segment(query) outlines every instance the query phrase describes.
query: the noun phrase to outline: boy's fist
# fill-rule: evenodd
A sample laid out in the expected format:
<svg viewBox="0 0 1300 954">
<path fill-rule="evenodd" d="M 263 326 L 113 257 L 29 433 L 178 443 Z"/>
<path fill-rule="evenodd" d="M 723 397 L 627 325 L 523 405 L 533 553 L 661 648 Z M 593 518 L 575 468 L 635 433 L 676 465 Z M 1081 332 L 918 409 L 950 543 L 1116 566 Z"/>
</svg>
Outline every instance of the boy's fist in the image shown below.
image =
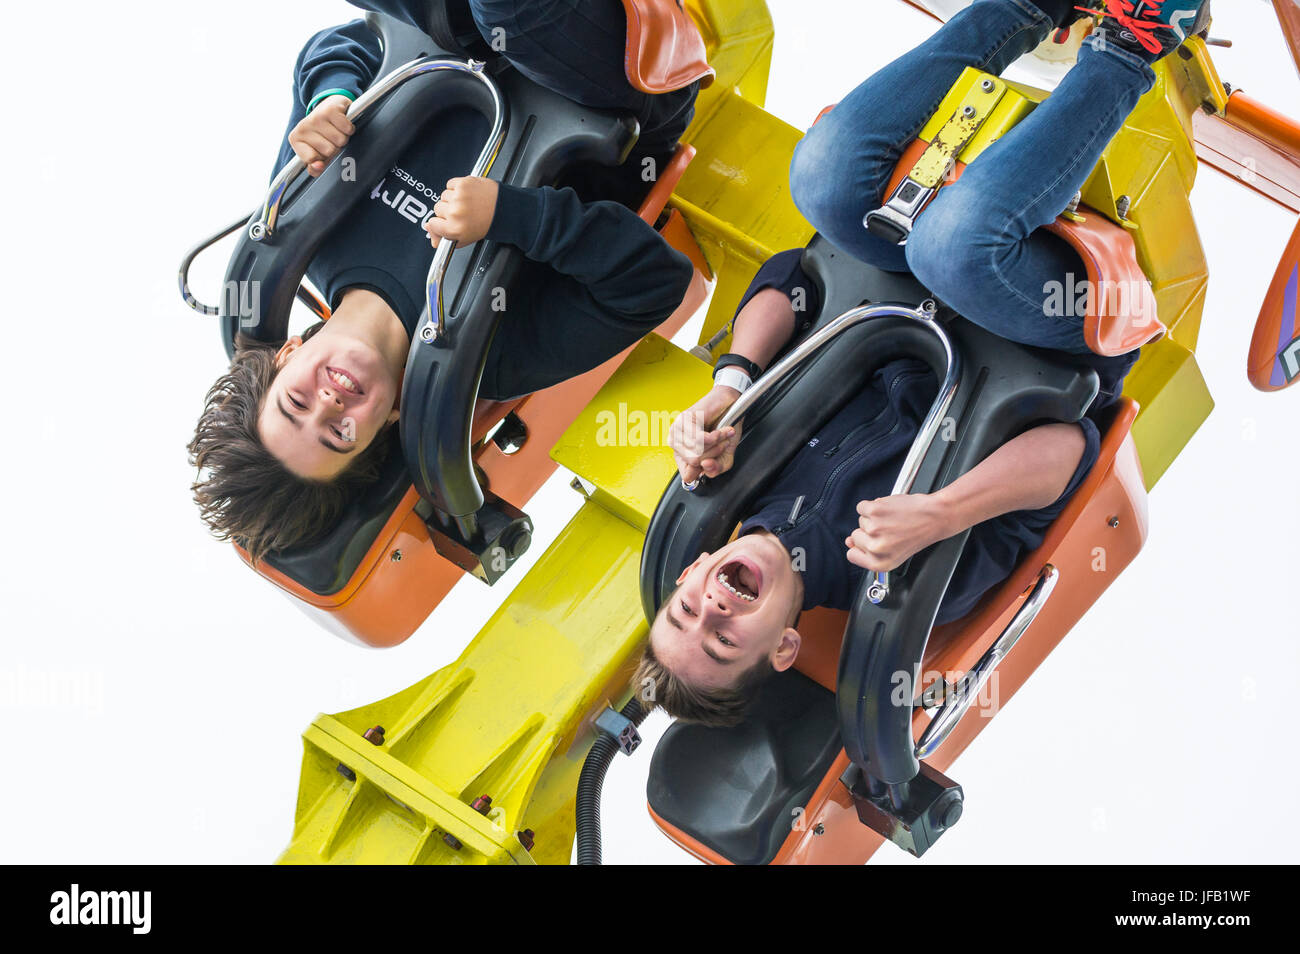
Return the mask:
<svg viewBox="0 0 1300 954">
<path fill-rule="evenodd" d="M 940 498 L 933 494 L 916 493 L 895 495 L 858 502 L 859 525 L 845 541 L 847 561 L 865 569 L 883 572 L 893 570 L 919 551 L 960 531 L 953 523 Z"/>
<path fill-rule="evenodd" d="M 352 102 L 346 95 L 332 95 L 323 100 L 289 132 L 288 141 L 297 156 L 306 164 L 309 175 L 313 177 L 319 176 L 329 162 L 347 143 L 355 128 L 345 114 Z"/>
<path fill-rule="evenodd" d="M 702 475 L 714 478 L 730 469 L 734 461 L 734 453 L 740 437 L 739 424 L 722 431 L 713 429 L 733 403 L 739 398 L 740 392 L 728 386 L 715 386 L 699 401 L 680 415 L 670 427 L 668 442 L 674 453 L 675 461 L 683 481 L 691 484 Z"/>
<path fill-rule="evenodd" d="M 424 227 L 435 247 L 439 239 L 445 237 L 463 245 L 473 244 L 485 237 L 493 221 L 499 185 L 492 179 L 480 177 L 456 177 L 449 180 L 434 208 L 435 217 L 427 220 Z"/>
</svg>

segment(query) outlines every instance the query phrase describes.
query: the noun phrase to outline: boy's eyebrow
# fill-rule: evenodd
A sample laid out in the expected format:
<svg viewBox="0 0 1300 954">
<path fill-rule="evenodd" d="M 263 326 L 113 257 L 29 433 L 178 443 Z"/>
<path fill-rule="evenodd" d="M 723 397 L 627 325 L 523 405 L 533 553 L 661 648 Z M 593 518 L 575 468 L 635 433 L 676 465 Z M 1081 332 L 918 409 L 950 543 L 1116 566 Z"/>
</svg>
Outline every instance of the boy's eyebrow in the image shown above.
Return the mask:
<svg viewBox="0 0 1300 954">
<path fill-rule="evenodd" d="M 351 447 L 338 447 L 331 443 L 323 436 L 318 438 L 321 445 L 338 454 L 344 455 L 351 452 Z"/>
<path fill-rule="evenodd" d="M 701 644 L 702 651 L 712 659 L 722 665 L 729 665 L 735 660 L 725 659 L 717 655 L 711 648 L 708 643 L 707 635 Z"/>
<path fill-rule="evenodd" d="M 277 396 L 276 401 L 277 407 L 280 411 L 296 428 L 301 429 L 302 425 L 298 420 L 285 409 L 279 396 Z"/>
</svg>

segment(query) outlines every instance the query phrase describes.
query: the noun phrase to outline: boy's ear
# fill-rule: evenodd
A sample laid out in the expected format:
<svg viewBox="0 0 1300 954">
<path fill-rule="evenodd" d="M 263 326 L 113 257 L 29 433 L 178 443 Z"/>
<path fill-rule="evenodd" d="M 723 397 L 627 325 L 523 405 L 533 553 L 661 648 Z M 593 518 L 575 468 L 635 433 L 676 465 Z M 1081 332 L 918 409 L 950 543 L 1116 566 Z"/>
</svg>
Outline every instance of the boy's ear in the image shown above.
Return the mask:
<svg viewBox="0 0 1300 954">
<path fill-rule="evenodd" d="M 275 356 L 275 363 L 277 370 L 281 370 L 288 359 L 297 349 L 303 345 L 303 339 L 299 336 L 293 336 L 286 340 Z"/>
<path fill-rule="evenodd" d="M 773 669 L 778 672 L 782 672 L 790 668 L 796 660 L 801 644 L 801 636 L 795 628 L 787 627 L 781 634 L 776 649 L 771 658 Z"/>
</svg>

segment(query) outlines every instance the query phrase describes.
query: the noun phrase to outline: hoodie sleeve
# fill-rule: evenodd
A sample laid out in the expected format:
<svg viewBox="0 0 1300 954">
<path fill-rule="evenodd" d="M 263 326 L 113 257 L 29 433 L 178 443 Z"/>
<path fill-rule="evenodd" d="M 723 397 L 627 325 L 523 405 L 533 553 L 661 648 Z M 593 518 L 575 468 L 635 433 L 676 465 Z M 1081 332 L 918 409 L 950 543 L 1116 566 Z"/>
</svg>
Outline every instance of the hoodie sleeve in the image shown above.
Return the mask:
<svg viewBox="0 0 1300 954">
<path fill-rule="evenodd" d="M 1040 545 L 1054 522 L 1086 479 L 1099 458 L 1100 434 L 1094 422 L 1085 416 L 1078 423 L 1085 435 L 1085 449 L 1066 488 L 1056 501 L 1043 509 L 1013 511 L 981 523 L 972 528 L 937 615 L 937 623 L 945 623 L 961 617 L 971 610 L 989 589 L 1005 580 L 1015 571 L 1022 558 Z"/>
<path fill-rule="evenodd" d="M 610 201 L 583 203 L 572 189 L 500 187 L 488 239 L 518 248 L 526 259 L 515 284 L 506 297 L 502 321 L 488 355 L 479 395 L 500 400 L 537 391 L 595 367 L 635 343 L 670 316 L 684 298 L 693 274 L 692 263 L 628 208 Z"/>
<path fill-rule="evenodd" d="M 684 298 L 693 270 L 692 263 L 630 209 L 612 201 L 581 202 L 572 188 L 522 188 L 501 184 L 494 217 L 486 238 L 518 247 L 529 260 L 545 264 L 560 275 L 572 279 L 578 296 L 602 311 L 652 327 L 667 318 Z"/>
<path fill-rule="evenodd" d="M 295 68 L 295 98 L 306 114 L 318 100 L 331 93 L 342 92 L 356 98 L 375 79 L 383 58 L 379 37 L 365 25 L 364 20 L 358 19 L 341 26 L 322 31 L 313 36 L 300 53 Z"/>
<path fill-rule="evenodd" d="M 339 92 L 355 99 L 376 78 L 383 56 L 378 36 L 366 26 L 364 20 L 359 19 L 322 31 L 313 36 L 301 50 L 295 63 L 293 104 L 275 167 L 277 173 L 294 155 L 287 136 L 317 102 L 329 95 Z"/>
</svg>

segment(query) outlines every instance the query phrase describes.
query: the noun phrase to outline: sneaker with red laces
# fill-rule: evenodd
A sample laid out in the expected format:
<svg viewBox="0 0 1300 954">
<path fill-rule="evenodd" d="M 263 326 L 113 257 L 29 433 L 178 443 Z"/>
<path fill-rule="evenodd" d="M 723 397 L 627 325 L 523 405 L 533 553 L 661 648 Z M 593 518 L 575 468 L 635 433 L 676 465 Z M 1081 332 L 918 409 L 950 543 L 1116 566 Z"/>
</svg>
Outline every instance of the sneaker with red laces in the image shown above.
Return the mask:
<svg viewBox="0 0 1300 954">
<path fill-rule="evenodd" d="M 1188 37 L 1205 29 L 1209 21 L 1209 0 L 1105 0 L 1091 5 L 1103 18 L 1096 31 L 1105 41 L 1134 54 L 1148 62 L 1159 60 L 1181 45 Z M 1081 6 L 1075 9 L 1089 9 Z"/>
</svg>

